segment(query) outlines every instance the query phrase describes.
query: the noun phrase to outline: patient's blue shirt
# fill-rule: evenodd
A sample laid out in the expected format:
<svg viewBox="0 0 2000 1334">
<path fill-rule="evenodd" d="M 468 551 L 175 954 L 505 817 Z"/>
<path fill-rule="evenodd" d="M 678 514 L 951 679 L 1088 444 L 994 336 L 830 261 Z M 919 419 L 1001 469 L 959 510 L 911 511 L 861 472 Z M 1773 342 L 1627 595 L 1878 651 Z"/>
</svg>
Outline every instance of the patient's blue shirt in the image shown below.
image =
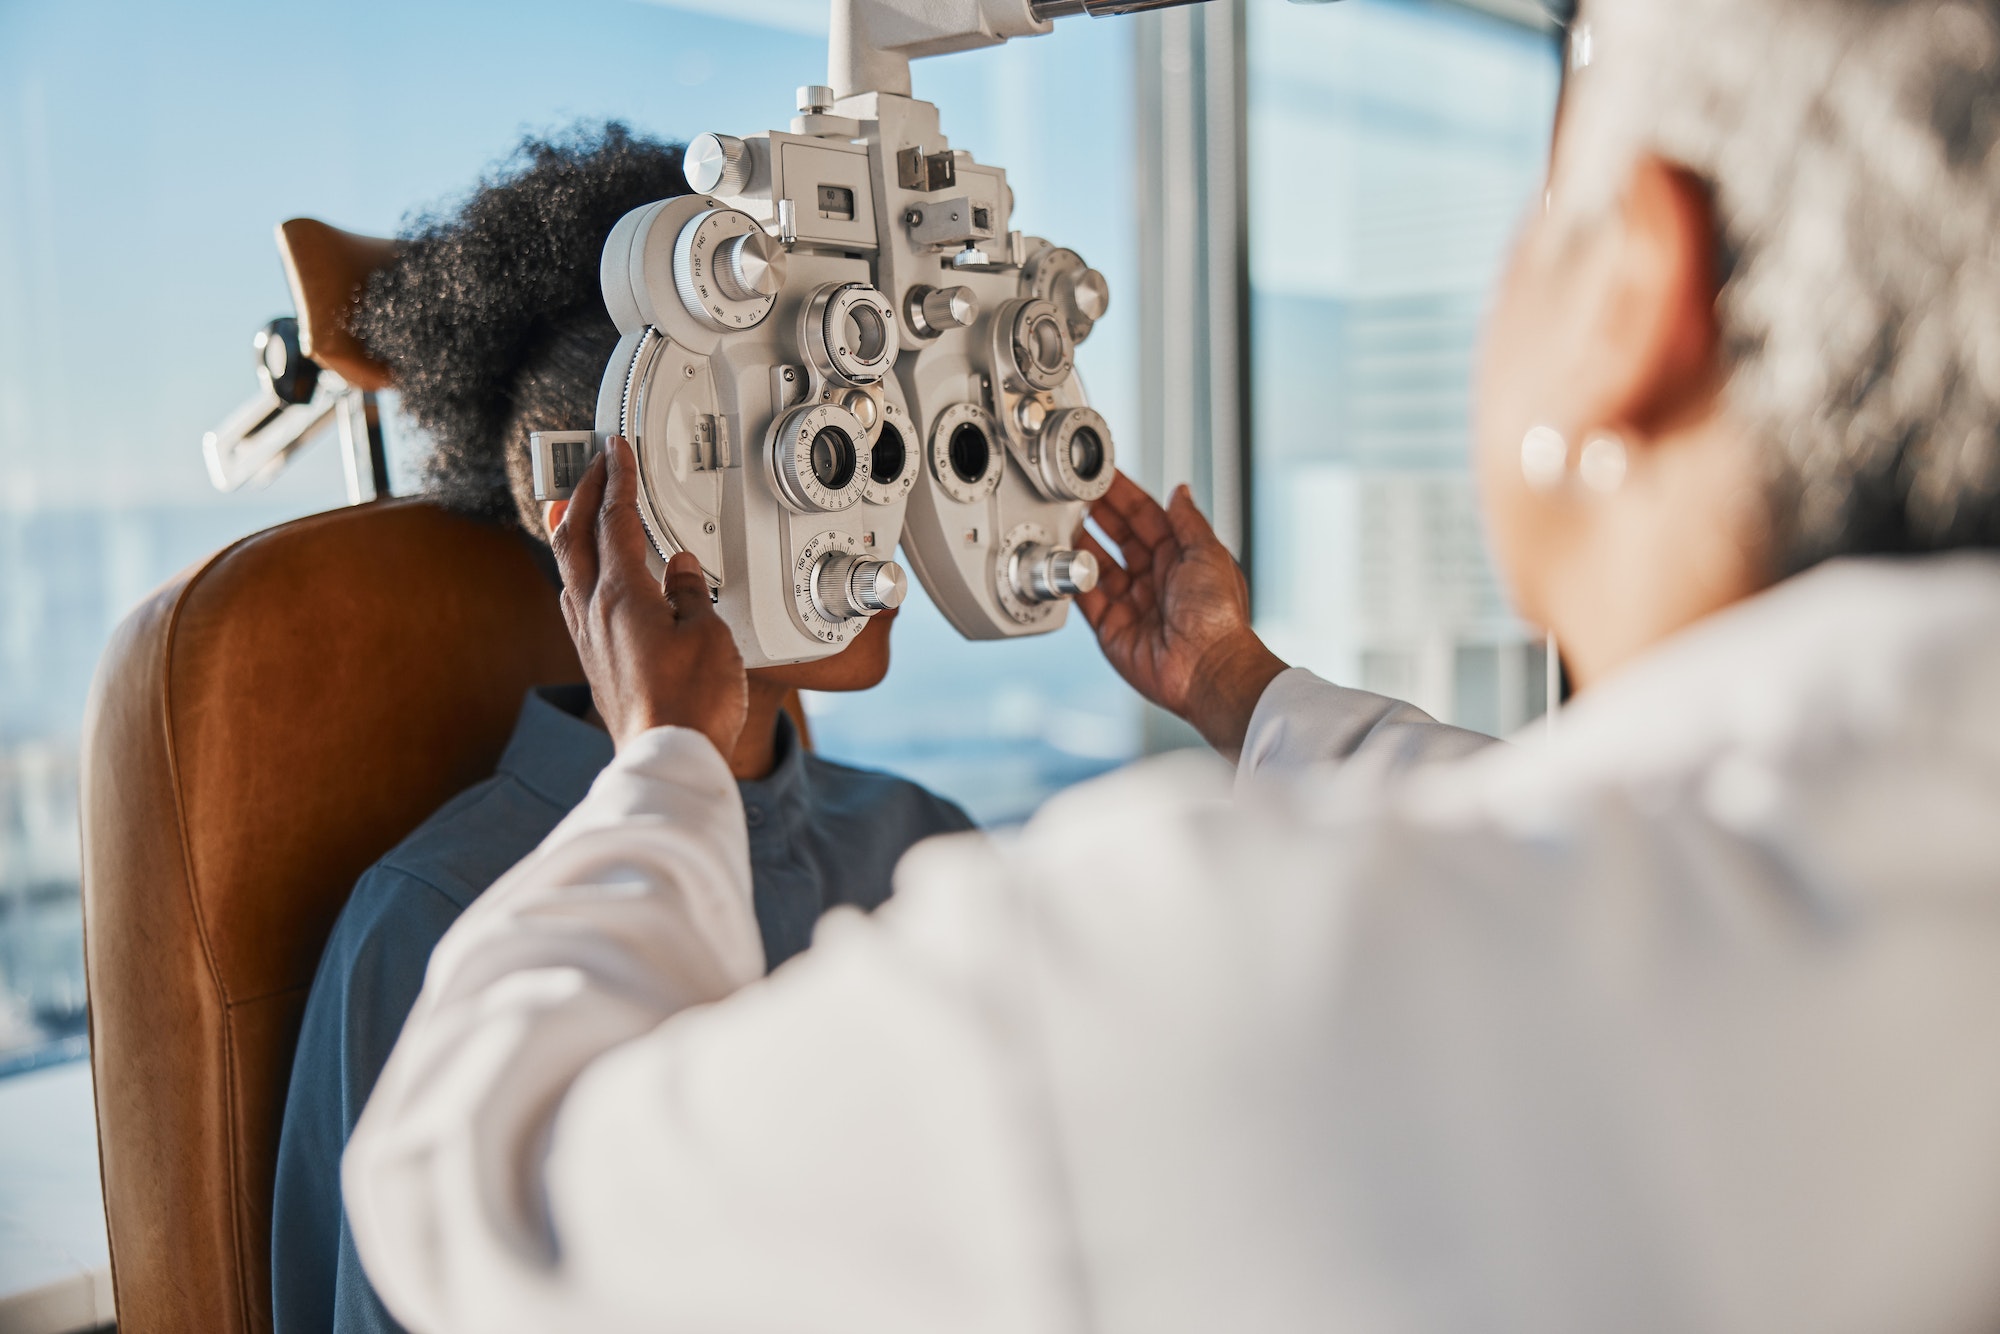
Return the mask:
<svg viewBox="0 0 2000 1334">
<path fill-rule="evenodd" d="M 360 878 L 325 947 L 308 1000 L 287 1099 L 279 1151 L 273 1219 L 273 1310 L 276 1334 L 398 1330 L 362 1272 L 339 1198 L 339 1157 L 421 987 L 430 953 L 443 934 L 480 893 L 537 846 L 579 801 L 614 753 L 610 736 L 582 719 L 589 701 L 585 687 L 531 692 L 495 775 L 449 802 Z M 873 909 L 889 897 L 892 868 L 905 850 L 926 836 L 969 829 L 973 824 L 958 806 L 900 778 L 834 764 L 805 752 L 788 718 L 780 715 L 777 766 L 769 778 L 740 784 L 747 820 L 756 912 L 769 968 L 806 949 L 820 913 L 838 903 Z"/>
</svg>

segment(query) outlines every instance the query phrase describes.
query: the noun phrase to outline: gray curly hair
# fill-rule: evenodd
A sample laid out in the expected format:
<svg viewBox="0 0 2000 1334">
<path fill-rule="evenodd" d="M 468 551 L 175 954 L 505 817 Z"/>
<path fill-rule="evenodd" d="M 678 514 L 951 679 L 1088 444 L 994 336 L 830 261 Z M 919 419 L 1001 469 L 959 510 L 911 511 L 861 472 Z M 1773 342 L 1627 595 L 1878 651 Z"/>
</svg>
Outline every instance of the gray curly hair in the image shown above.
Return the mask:
<svg viewBox="0 0 2000 1334">
<path fill-rule="evenodd" d="M 1777 574 L 1792 573 L 1834 556 L 2000 546 L 2000 153 L 2000 0 L 1585 0 L 1571 46 L 1590 57 L 1569 88 L 1554 194 L 1560 210 L 1606 208 L 1634 156 L 1650 151 L 1705 178 L 1716 202 L 1724 280 L 1719 305 L 1731 411 L 1771 448 L 1770 507 Z"/>
</svg>

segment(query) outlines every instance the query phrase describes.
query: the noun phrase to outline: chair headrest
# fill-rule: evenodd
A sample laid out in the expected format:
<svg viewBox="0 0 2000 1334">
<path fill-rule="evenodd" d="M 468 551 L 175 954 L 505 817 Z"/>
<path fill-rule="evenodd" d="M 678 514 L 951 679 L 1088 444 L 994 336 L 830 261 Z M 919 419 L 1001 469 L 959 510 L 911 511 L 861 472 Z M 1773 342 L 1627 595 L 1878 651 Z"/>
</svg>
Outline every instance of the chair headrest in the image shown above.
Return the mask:
<svg viewBox="0 0 2000 1334">
<path fill-rule="evenodd" d="M 370 276 L 394 260 L 399 250 L 396 241 L 347 232 L 311 218 L 293 218 L 277 225 L 277 239 L 300 324 L 301 351 L 361 390 L 381 390 L 393 382 L 389 367 L 369 354 L 350 329 L 355 308 Z"/>
</svg>

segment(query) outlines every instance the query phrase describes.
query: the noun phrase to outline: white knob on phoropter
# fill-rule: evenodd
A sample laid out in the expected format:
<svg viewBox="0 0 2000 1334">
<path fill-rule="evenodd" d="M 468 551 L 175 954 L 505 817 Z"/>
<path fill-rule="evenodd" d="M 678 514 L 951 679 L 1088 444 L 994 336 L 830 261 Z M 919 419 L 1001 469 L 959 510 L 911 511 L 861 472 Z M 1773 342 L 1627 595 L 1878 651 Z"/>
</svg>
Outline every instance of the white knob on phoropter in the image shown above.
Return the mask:
<svg viewBox="0 0 2000 1334">
<path fill-rule="evenodd" d="M 673 277 L 683 305 L 695 318 L 712 329 L 728 333 L 755 327 L 769 314 L 785 276 L 786 255 L 781 245 L 770 237 L 755 219 L 737 209 L 716 208 L 700 213 L 685 224 L 676 239 L 673 257 Z"/>
<path fill-rule="evenodd" d="M 789 257 L 788 253 L 776 238 L 759 229 L 724 242 L 718 247 L 715 263 L 715 277 L 722 290 L 734 300 L 751 301 L 774 297 L 783 288 Z"/>
<path fill-rule="evenodd" d="M 916 286 L 911 289 L 906 300 L 906 315 L 913 330 L 924 338 L 934 337 L 950 329 L 968 327 L 978 319 L 979 303 L 971 289 L 961 286 L 942 288 Z"/>
<path fill-rule="evenodd" d="M 1054 547 L 1038 542 L 1030 542 L 1016 549 L 1008 560 L 1008 574 L 1014 593 L 1029 604 L 1049 603 L 1090 592 L 1098 585 L 1099 570 L 1095 557 L 1088 551 Z"/>
<path fill-rule="evenodd" d="M 1069 293 L 1070 301 L 1076 312 L 1091 322 L 1101 320 L 1108 311 L 1109 297 L 1108 282 L 1102 273 L 1094 269 L 1086 269 L 1072 278 Z"/>
<path fill-rule="evenodd" d="M 812 573 L 812 598 L 815 609 L 828 620 L 839 621 L 874 615 L 901 606 L 908 591 L 908 578 L 898 562 L 836 553 L 823 557 Z"/>
<path fill-rule="evenodd" d="M 747 188 L 754 164 L 746 141 L 733 136 L 705 132 L 689 143 L 683 159 L 683 174 L 696 193 L 729 196 L 740 194 Z"/>
<path fill-rule="evenodd" d="M 1098 583 L 1099 571 L 1095 556 L 1086 550 L 1056 549 L 1048 552 L 1030 565 L 1029 576 L 1033 591 L 1042 601 L 1073 597 L 1094 590 Z"/>
</svg>

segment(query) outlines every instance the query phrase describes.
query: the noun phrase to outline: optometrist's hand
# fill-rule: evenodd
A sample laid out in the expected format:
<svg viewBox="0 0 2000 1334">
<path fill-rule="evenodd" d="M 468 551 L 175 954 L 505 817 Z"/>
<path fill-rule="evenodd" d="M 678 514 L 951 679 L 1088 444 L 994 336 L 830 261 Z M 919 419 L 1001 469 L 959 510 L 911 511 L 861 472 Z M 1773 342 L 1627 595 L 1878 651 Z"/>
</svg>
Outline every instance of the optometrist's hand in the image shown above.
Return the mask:
<svg viewBox="0 0 2000 1334">
<path fill-rule="evenodd" d="M 1269 650 L 1252 630 L 1248 586 L 1239 566 L 1195 506 L 1186 486 L 1177 488 L 1165 509 L 1121 472 L 1089 514 L 1120 549 L 1119 562 L 1087 532 L 1079 533 L 1078 543 L 1098 558 L 1101 574 L 1096 589 L 1075 599 L 1114 669 L 1144 697 L 1191 723 L 1214 748 L 1232 758 L 1240 752 L 1257 700 L 1286 664 Z"/>
<path fill-rule="evenodd" d="M 706 734 L 725 758 L 732 754 L 745 723 L 748 701 L 746 670 L 731 632 L 715 611 L 697 558 L 680 552 L 669 563 L 662 583 L 654 582 L 647 565 L 649 547 L 636 506 L 636 462 L 625 439 L 616 437 L 580 480 L 551 540 L 563 581 L 561 607 L 592 689 L 594 702 L 615 742 L 621 747 L 647 730 L 672 724 Z"/>
</svg>

